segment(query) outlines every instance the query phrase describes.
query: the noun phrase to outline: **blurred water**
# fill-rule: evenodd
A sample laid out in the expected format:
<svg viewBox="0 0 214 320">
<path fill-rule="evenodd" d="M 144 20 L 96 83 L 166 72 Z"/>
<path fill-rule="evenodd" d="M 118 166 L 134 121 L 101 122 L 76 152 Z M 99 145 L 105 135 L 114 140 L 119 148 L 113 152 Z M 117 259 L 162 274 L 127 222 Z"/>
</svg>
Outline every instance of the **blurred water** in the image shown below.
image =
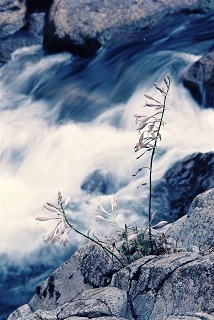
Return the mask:
<svg viewBox="0 0 214 320">
<path fill-rule="evenodd" d="M 117 192 L 119 204 L 118 222 L 122 225 L 126 223 L 144 225 L 146 220 L 147 192 L 144 188 L 136 188 L 147 178 L 142 175 L 136 178 L 131 177 L 141 165 L 149 160 L 147 156 L 137 161 L 133 149 L 137 139 L 133 114 L 142 112 L 145 92 L 160 99 L 159 95 L 153 87 L 153 82 L 160 82 L 167 73 L 173 79 L 168 102 L 169 109 L 165 119 L 167 124 L 162 131 L 161 153 L 156 158 L 154 166 L 154 179 L 159 179 L 175 161 L 196 151 L 205 152 L 213 150 L 213 142 L 214 130 L 213 126 L 214 114 L 212 109 L 201 110 L 181 83 L 182 71 L 213 47 L 213 15 L 203 16 L 197 15 L 168 18 L 161 26 L 149 31 L 142 31 L 120 43 L 112 43 L 107 47 L 100 50 L 96 57 L 89 59 L 78 58 L 66 53 L 49 56 L 45 55 L 40 46 L 25 47 L 14 52 L 11 60 L 0 69 L 0 101 L 1 115 L 0 120 L 1 170 L 0 190 L 1 194 L 0 253 L 1 257 L 0 270 L 0 319 L 4 319 L 15 307 L 28 301 L 34 291 L 35 286 L 72 253 L 75 248 L 83 243 L 79 237 L 72 234 L 69 247 L 63 250 L 58 247 L 43 246 L 42 235 L 52 227 L 48 224 L 36 224 L 34 217 L 40 215 L 42 204 L 47 201 L 56 202 L 58 189 L 66 197 L 71 195 L 73 200 L 69 212 L 72 221 L 84 231 L 91 227 L 97 235 L 106 235 L 106 226 L 96 223 L 92 217 L 98 203 L 102 203 L 106 207 L 110 206 L 110 200 Z M 82 190 L 81 186 L 88 176 L 97 170 L 111 179 L 107 194 L 90 194 Z"/>
</svg>

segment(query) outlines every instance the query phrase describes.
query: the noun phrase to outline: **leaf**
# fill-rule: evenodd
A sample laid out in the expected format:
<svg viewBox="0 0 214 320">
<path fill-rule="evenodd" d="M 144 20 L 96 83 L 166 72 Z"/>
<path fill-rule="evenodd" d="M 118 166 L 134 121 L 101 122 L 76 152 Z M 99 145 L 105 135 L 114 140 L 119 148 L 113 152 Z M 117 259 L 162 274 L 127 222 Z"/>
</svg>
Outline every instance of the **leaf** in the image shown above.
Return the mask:
<svg viewBox="0 0 214 320">
<path fill-rule="evenodd" d="M 91 227 L 87 232 L 87 236 L 89 237 L 91 229 Z"/>
<path fill-rule="evenodd" d="M 148 149 L 141 154 L 141 155 L 136 158 L 137 159 L 138 159 L 143 156 L 146 152 L 153 150 L 153 148 L 150 148 Z"/>
<path fill-rule="evenodd" d="M 137 188 L 138 190 L 139 187 L 147 185 L 147 183 L 144 183 L 140 184 Z"/>
<path fill-rule="evenodd" d="M 148 167 L 141 167 L 143 168 L 139 168 L 136 173 L 131 176 L 136 176 L 138 173 L 144 169 L 149 169 L 150 171 L 150 168 Z"/>
</svg>

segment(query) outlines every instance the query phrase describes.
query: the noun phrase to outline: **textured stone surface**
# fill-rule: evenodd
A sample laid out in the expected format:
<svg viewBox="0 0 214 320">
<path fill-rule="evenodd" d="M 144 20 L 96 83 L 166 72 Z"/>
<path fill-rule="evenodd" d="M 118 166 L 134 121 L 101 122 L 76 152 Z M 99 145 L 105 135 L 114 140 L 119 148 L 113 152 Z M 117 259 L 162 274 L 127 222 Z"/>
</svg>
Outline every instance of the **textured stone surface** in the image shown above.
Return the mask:
<svg viewBox="0 0 214 320">
<path fill-rule="evenodd" d="M 184 247 L 193 246 L 200 246 L 201 244 L 214 245 L 214 189 L 211 189 L 197 196 L 193 201 L 189 210 L 188 214 L 169 226 L 165 226 L 162 230 L 173 239 L 173 237 L 178 239 L 178 246 Z M 206 250 L 206 246 L 204 246 L 204 250 Z"/>
<path fill-rule="evenodd" d="M 58 306 L 70 301 L 86 290 L 99 287 L 109 283 L 112 273 L 116 272 L 116 265 L 112 263 L 111 259 L 97 246 L 92 243 L 88 243 L 88 244 L 76 251 L 76 253 L 66 262 L 60 267 L 40 286 L 36 288 L 36 292 L 29 304 L 33 311 L 39 309 L 46 310 L 52 310 Z"/>
<path fill-rule="evenodd" d="M 102 1 L 96 0 L 81 0 L 77 1 L 69 0 L 54 0 L 49 15 L 49 21 L 46 26 L 45 31 L 44 45 L 47 50 L 51 52 L 59 52 L 64 50 L 84 56 L 89 56 L 97 51 L 103 44 L 110 39 L 124 36 L 142 28 L 149 27 L 157 23 L 162 18 L 169 14 L 175 14 L 181 12 L 191 12 L 207 10 L 214 7 L 213 2 L 208 0 L 203 1 L 199 0 L 188 1 L 184 0 L 177 1 L 171 0 L 164 0 L 160 1 L 154 0 L 116 0 L 106 0 Z"/>
<path fill-rule="evenodd" d="M 111 285 L 129 292 L 129 318 L 145 320 L 167 319 L 169 315 L 179 316 L 182 313 L 195 312 L 203 310 L 208 313 L 212 312 L 214 306 L 212 298 L 214 293 L 213 290 L 213 278 L 214 254 L 208 256 L 202 257 L 196 254 L 190 253 L 179 253 L 166 256 L 153 257 L 150 261 L 144 263 L 143 259 L 138 260 L 133 266 L 132 264 L 115 274 L 113 277 Z M 124 279 L 129 280 L 124 282 Z"/>
<path fill-rule="evenodd" d="M 90 243 L 81 248 L 64 264 L 53 273 L 41 286 L 36 288 L 36 293 L 29 303 L 30 309 L 27 304 L 18 309 L 10 316 L 8 320 L 46 320 L 65 319 L 70 320 L 89 319 L 118 320 L 122 318 L 127 319 L 148 320 L 196 320 L 212 320 L 214 315 L 214 269 L 213 236 L 214 214 L 213 210 L 214 188 L 196 197 L 192 204 L 187 216 L 183 217 L 176 222 L 157 231 L 156 234 L 165 232 L 166 236 L 170 236 L 167 240 L 175 253 L 156 256 L 152 255 L 143 257 L 124 267 L 115 266 L 107 255 L 96 246 Z M 187 246 L 198 246 L 200 242 L 209 243 L 209 250 L 199 250 L 199 252 L 188 252 Z M 118 241 L 119 237 L 115 235 L 114 241 Z M 183 245 L 183 252 L 178 252 Z"/>
<path fill-rule="evenodd" d="M 106 287 L 108 288 L 100 288 L 88 290 L 83 293 L 76 298 L 70 303 L 62 307 L 62 311 L 57 314 L 59 320 L 64 319 L 70 316 L 86 316 L 89 318 L 93 318 L 104 316 L 112 316 L 125 317 L 127 312 L 127 292 L 123 291 L 116 288 Z"/>
<path fill-rule="evenodd" d="M 205 108 L 214 108 L 214 50 L 207 53 L 200 59 L 190 66 L 187 71 L 183 74 L 183 82 L 185 86 L 189 89 L 192 95 L 201 106 Z"/>
<path fill-rule="evenodd" d="M 25 320 L 33 320 L 37 319 L 35 315 L 32 314 L 32 310 L 30 308 L 28 304 L 26 304 L 22 306 L 13 312 L 8 318 L 8 320 L 20 320 L 18 319 Z"/>
<path fill-rule="evenodd" d="M 24 2 L 25 1 L 17 0 L 1 0 L 0 5 L 0 13 L 1 11 L 0 18 L 0 38 L 1 38 L 5 37 L 14 33 L 25 25 L 25 18 L 26 8 Z"/>
<path fill-rule="evenodd" d="M 214 320 L 214 317 L 211 315 L 201 312 L 196 312 L 198 313 L 187 313 L 186 315 L 176 316 L 170 316 L 166 319 L 169 320 Z"/>
<path fill-rule="evenodd" d="M 167 220 L 168 222 L 172 222 L 188 213 L 189 208 L 194 198 L 199 194 L 214 187 L 214 152 L 209 152 L 207 153 L 195 153 L 184 158 L 174 163 L 172 167 L 168 170 L 162 179 L 154 184 L 153 193 L 153 211 L 158 211 L 158 220 Z"/>
</svg>

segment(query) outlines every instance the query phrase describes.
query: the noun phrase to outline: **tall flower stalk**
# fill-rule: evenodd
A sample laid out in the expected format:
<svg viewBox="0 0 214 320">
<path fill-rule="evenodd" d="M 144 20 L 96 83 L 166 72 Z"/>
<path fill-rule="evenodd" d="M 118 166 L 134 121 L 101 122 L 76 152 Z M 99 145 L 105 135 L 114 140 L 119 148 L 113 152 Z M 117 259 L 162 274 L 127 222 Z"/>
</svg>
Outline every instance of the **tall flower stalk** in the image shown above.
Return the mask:
<svg viewBox="0 0 214 320">
<path fill-rule="evenodd" d="M 155 216 L 152 213 L 152 177 L 154 156 L 156 152 L 158 140 L 161 140 L 161 136 L 160 131 L 162 126 L 164 126 L 164 115 L 166 108 L 166 102 L 171 82 L 170 77 L 168 76 L 164 78 L 164 86 L 160 86 L 154 83 L 155 88 L 160 92 L 163 97 L 163 103 L 157 100 L 150 95 L 144 94 L 145 96 L 151 102 L 146 102 L 144 106 L 150 108 L 157 111 L 149 117 L 143 115 L 135 114 L 136 122 L 138 124 L 138 128 L 136 130 L 140 133 L 140 137 L 135 147 L 135 153 L 142 149 L 146 149 L 139 157 L 138 155 L 137 160 L 147 152 L 151 152 L 150 162 L 149 167 L 144 167 L 140 168 L 134 176 L 140 171 L 145 168 L 149 169 L 149 206 L 148 210 L 149 224 L 149 238 L 151 246 L 151 250 L 153 253 L 153 247 L 152 234 L 151 230 L 152 228 L 151 223 Z M 146 182 L 141 185 L 147 184 Z"/>
</svg>

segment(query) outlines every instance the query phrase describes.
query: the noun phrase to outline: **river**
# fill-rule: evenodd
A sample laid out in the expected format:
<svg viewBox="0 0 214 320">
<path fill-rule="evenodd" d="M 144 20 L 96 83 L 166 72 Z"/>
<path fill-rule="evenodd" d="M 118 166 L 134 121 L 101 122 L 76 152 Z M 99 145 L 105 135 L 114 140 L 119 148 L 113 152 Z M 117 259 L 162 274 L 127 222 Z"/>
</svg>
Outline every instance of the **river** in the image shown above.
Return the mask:
<svg viewBox="0 0 214 320">
<path fill-rule="evenodd" d="M 110 209 L 110 200 L 113 196 L 118 195 L 118 224 L 145 225 L 148 202 L 148 191 L 143 187 L 137 188 L 146 178 L 143 173 L 136 177 L 132 176 L 141 165 L 149 162 L 148 155 L 136 161 L 134 146 L 138 138 L 133 114 L 149 112 L 143 107 L 145 99 L 144 93 L 160 98 L 159 94 L 153 86 L 153 82 L 161 83 L 165 75 L 170 75 L 172 82 L 167 102 L 166 123 L 162 131 L 162 140 L 159 144 L 160 152 L 154 163 L 153 180 L 159 179 L 175 161 L 194 152 L 207 152 L 213 150 L 214 129 L 213 125 L 214 115 L 213 109 L 202 109 L 192 98 L 189 92 L 183 87 L 181 79 L 185 69 L 213 47 L 214 14 L 203 15 L 198 14 L 169 17 L 160 25 L 150 30 L 141 30 L 136 34 L 119 41 L 113 41 L 99 51 L 95 57 L 88 59 L 73 56 L 69 53 L 46 55 L 40 45 L 24 47 L 13 52 L 12 59 L 0 69 L 0 101 L 1 113 L 0 120 L 1 154 L 0 161 L 1 171 L 0 274 L 0 319 L 5 319 L 16 307 L 28 302 L 38 284 L 73 253 L 72 252 L 84 242 L 78 235 L 70 234 L 69 244 L 65 249 L 55 245 L 45 245 L 42 236 L 52 228 L 49 223 L 36 223 L 35 216 L 42 215 L 42 205 L 47 201 L 56 203 L 58 189 L 65 197 L 72 196 L 72 202 L 68 211 L 71 221 L 83 231 L 91 228 L 99 237 L 113 231 L 104 224 L 95 221 L 94 214 L 97 205 L 102 204 L 105 208 Z M 82 189 L 85 184 L 87 190 Z"/>
</svg>

